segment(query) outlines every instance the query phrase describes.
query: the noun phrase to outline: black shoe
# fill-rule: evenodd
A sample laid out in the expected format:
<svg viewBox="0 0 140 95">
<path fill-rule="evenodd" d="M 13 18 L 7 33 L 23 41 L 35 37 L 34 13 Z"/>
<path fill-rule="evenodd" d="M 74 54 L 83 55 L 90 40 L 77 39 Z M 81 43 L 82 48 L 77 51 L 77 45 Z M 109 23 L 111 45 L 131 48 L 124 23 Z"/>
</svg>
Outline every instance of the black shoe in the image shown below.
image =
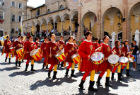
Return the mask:
<svg viewBox="0 0 140 95">
<path fill-rule="evenodd" d="M 81 90 L 85 90 L 83 86 L 83 85 L 85 81 L 83 80 L 81 80 L 81 84 L 80 82 L 79 86 Z"/>
<path fill-rule="evenodd" d="M 114 73 L 112 73 L 111 81 L 112 80 L 113 82 L 114 78 Z"/>
<path fill-rule="evenodd" d="M 29 64 L 26 64 L 25 71 L 27 71 Z"/>
<path fill-rule="evenodd" d="M 21 67 L 21 61 L 19 61 L 19 67 Z"/>
<path fill-rule="evenodd" d="M 44 69 L 45 65 L 45 63 L 43 63 L 42 69 Z"/>
<path fill-rule="evenodd" d="M 69 77 L 68 76 L 69 69 L 66 69 L 65 77 Z"/>
<path fill-rule="evenodd" d="M 97 82 L 96 81 L 97 85 L 98 86 L 102 86 L 100 83 L 100 81 L 102 77 L 99 76 Z"/>
<path fill-rule="evenodd" d="M 18 62 L 17 60 L 15 64 L 16 66 L 17 67 Z"/>
<path fill-rule="evenodd" d="M 118 81 L 121 81 L 122 80 L 121 73 L 118 73 Z"/>
<path fill-rule="evenodd" d="M 11 58 L 9 58 L 9 65 L 11 62 Z"/>
<path fill-rule="evenodd" d="M 31 71 L 37 71 L 35 70 L 34 69 L 34 65 L 31 65 Z"/>
<path fill-rule="evenodd" d="M 110 78 L 111 77 L 106 77 L 106 81 L 105 86 L 108 87 L 112 87 L 109 82 Z"/>
<path fill-rule="evenodd" d="M 53 80 L 57 79 L 56 74 L 57 76 L 57 71 L 54 71 Z"/>
<path fill-rule="evenodd" d="M 78 76 L 74 75 L 75 70 L 72 70 L 71 73 L 71 77 L 76 77 Z"/>
<path fill-rule="evenodd" d="M 5 62 L 7 62 L 7 56 L 5 59 Z"/>
<path fill-rule="evenodd" d="M 126 72 L 126 76 L 129 77 L 130 77 L 130 73 L 129 75 L 130 70 L 127 69 Z"/>
<path fill-rule="evenodd" d="M 48 69 L 48 65 L 47 64 L 46 69 Z"/>
<path fill-rule="evenodd" d="M 48 78 L 51 78 L 50 75 L 52 71 L 53 70 L 49 70 L 48 74 Z"/>
<path fill-rule="evenodd" d="M 94 81 L 90 81 L 89 87 L 88 90 L 91 91 L 96 91 L 98 90 L 93 88 L 95 87 L 93 87 L 95 82 Z"/>
</svg>

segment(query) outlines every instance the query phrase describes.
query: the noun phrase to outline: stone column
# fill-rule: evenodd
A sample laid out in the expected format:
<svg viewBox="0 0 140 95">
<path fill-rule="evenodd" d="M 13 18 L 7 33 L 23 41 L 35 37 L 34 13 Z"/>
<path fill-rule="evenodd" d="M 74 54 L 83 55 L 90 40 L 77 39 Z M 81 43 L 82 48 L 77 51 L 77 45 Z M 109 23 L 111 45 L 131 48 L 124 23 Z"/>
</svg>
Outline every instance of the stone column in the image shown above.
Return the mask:
<svg viewBox="0 0 140 95">
<path fill-rule="evenodd" d="M 101 0 L 97 0 L 97 37 L 98 39 L 102 39 L 104 34 L 104 29 L 102 20 L 101 15 Z"/>
<path fill-rule="evenodd" d="M 123 42 L 125 40 L 128 40 L 129 28 L 128 21 L 129 23 L 128 18 L 128 0 L 122 0 L 123 10 L 123 19 L 122 28 L 123 34 L 122 32 L 123 36 L 122 34 L 123 38 Z"/>
<path fill-rule="evenodd" d="M 61 34 L 63 37 L 63 25 L 64 19 L 62 19 L 61 22 Z"/>
<path fill-rule="evenodd" d="M 78 13 L 78 25 L 79 23 L 78 29 L 77 40 L 80 41 L 82 37 L 81 32 L 82 32 L 81 30 L 82 24 L 81 26 L 82 22 L 81 21 L 82 17 L 81 19 L 82 12 L 81 14 L 82 9 L 81 0 L 79 0 Z"/>
</svg>

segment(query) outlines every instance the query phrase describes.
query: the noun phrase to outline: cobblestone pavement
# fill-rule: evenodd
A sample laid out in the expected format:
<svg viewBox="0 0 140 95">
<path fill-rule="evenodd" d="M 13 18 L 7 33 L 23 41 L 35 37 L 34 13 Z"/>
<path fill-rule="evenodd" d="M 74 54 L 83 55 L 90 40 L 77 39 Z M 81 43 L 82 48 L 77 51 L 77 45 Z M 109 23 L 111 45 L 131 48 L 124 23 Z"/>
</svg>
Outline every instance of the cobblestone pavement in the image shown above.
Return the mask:
<svg viewBox="0 0 140 95">
<path fill-rule="evenodd" d="M 97 92 L 88 92 L 89 78 L 89 76 L 87 79 L 84 85 L 85 89 L 84 91 L 80 91 L 78 88 L 78 83 L 79 85 L 82 75 L 83 74 L 78 73 L 77 67 L 76 70 L 76 75 L 79 77 L 75 78 L 64 78 L 65 70 L 66 69 L 59 69 L 58 72 L 57 76 L 59 79 L 54 81 L 50 79 L 47 78 L 47 70 L 41 70 L 42 66 L 42 63 L 35 63 L 35 69 L 38 71 L 32 72 L 30 71 L 30 67 L 28 68 L 28 72 L 24 72 L 25 64 L 25 62 L 23 63 L 21 68 L 16 68 L 14 63 L 15 59 L 16 58 L 12 58 L 12 62 L 11 64 L 7 63 L 4 62 L 5 58 L 5 55 L 1 56 L 1 53 L 0 55 L 0 95 L 140 95 L 140 72 L 138 69 L 140 69 L 140 67 L 139 65 L 137 66 L 137 71 L 133 72 L 132 70 L 131 73 L 130 73 L 132 77 L 130 78 L 125 78 L 126 77 L 124 73 L 123 77 L 124 76 L 124 80 L 120 82 L 116 81 L 111 82 L 112 86 L 113 87 L 105 88 L 104 84 L 105 80 L 105 75 L 103 78 L 101 82 L 103 86 L 104 87 L 100 87 Z M 97 80 L 98 74 L 96 74 L 95 79 L 96 80 Z M 116 80 L 117 78 L 117 73 L 115 76 Z M 72 72 L 69 72 L 69 76 L 70 74 Z"/>
</svg>

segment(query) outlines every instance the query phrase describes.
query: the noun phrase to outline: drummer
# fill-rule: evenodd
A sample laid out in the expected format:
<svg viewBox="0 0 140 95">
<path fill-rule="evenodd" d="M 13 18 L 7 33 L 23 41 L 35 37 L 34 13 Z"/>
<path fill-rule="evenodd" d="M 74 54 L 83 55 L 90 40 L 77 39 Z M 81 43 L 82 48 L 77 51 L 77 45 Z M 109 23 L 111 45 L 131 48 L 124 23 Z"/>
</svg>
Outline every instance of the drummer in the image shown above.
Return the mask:
<svg viewBox="0 0 140 95">
<path fill-rule="evenodd" d="M 124 46 L 121 48 L 122 56 L 127 57 L 128 57 L 129 53 L 129 49 L 130 51 L 129 46 L 127 39 L 124 43 Z M 129 62 L 126 64 L 128 65 L 124 66 L 122 66 L 121 71 L 121 77 L 124 69 L 126 67 L 126 76 L 129 77 L 130 76 L 129 71 Z"/>
<path fill-rule="evenodd" d="M 103 63 L 98 66 L 98 71 L 101 71 L 101 73 L 100 73 L 97 81 L 97 85 L 100 86 L 101 86 L 100 81 L 102 78 L 105 72 L 107 72 L 105 86 L 111 86 L 109 82 L 110 78 L 110 74 L 112 67 L 110 63 L 108 62 L 108 58 L 111 54 L 112 52 L 110 46 L 108 45 L 109 39 L 108 35 L 107 37 L 106 35 L 103 39 L 103 44 L 102 42 L 98 50 L 97 48 L 96 50 L 103 53 L 104 55 L 104 59 Z"/>
<path fill-rule="evenodd" d="M 48 51 L 49 39 L 46 37 L 44 37 L 44 41 L 41 45 L 41 52 L 43 56 L 44 60 L 42 68 L 43 70 L 45 66 L 47 70 L 48 68 L 48 60 L 49 52 L 48 54 L 49 49 Z"/>
<path fill-rule="evenodd" d="M 23 48 L 23 44 L 21 42 L 21 36 L 18 36 L 18 38 L 13 44 L 14 49 L 15 47 L 15 53 L 14 53 L 16 57 L 16 61 L 15 65 L 17 66 L 17 64 L 19 64 L 19 68 L 20 67 L 22 59 L 21 57 L 20 59 L 16 51 L 21 48 Z"/>
<path fill-rule="evenodd" d="M 4 45 L 3 52 L 7 54 L 6 55 L 5 62 L 7 62 L 7 59 L 9 55 L 9 63 L 11 63 L 11 53 L 10 49 L 12 45 L 11 41 L 10 40 L 9 36 L 7 36 L 5 42 L 4 40 Z"/>
<path fill-rule="evenodd" d="M 111 80 L 114 80 L 114 75 L 117 69 L 118 69 L 118 80 L 120 81 L 120 80 L 123 80 L 121 79 L 121 64 L 118 64 L 118 65 L 113 67 L 113 69 L 112 69 L 112 77 L 111 77 Z M 118 40 L 115 41 L 115 47 L 112 49 L 112 53 L 118 55 L 120 57 L 121 56 L 120 41 Z M 116 64 L 117 64 L 117 63 Z"/>
<path fill-rule="evenodd" d="M 37 36 L 35 39 L 36 49 L 40 47 L 40 43 L 39 40 L 40 40 Z"/>
<path fill-rule="evenodd" d="M 72 55 L 77 53 L 77 50 L 74 45 L 73 41 L 74 37 L 72 36 L 70 36 L 64 50 L 64 52 L 66 56 L 66 57 L 65 61 L 68 62 L 69 65 L 68 65 L 66 70 L 65 77 L 68 77 L 68 73 L 70 68 L 72 67 L 71 73 L 71 77 L 77 77 L 74 75 L 75 69 L 74 71 L 75 65 L 71 57 L 72 57 Z"/>
<path fill-rule="evenodd" d="M 91 91 L 95 91 L 97 90 L 93 88 L 95 87 L 93 87 L 95 82 L 94 80 L 95 72 L 96 68 L 94 67 L 96 67 L 95 64 L 91 63 L 90 58 L 90 56 L 94 53 L 95 49 L 91 40 L 92 40 L 92 33 L 90 32 L 86 32 L 85 34 L 85 38 L 86 38 L 81 44 L 79 47 L 78 53 L 79 53 L 81 60 L 81 65 L 80 70 L 81 72 L 85 72 L 81 80 L 81 84 L 80 82 L 79 86 L 82 91 L 83 89 L 84 91 L 84 87 L 83 86 L 88 75 L 90 74 L 90 82 L 88 90 Z"/>
<path fill-rule="evenodd" d="M 50 76 L 53 69 L 54 67 L 54 71 L 53 80 L 58 78 L 56 77 L 57 73 L 57 69 L 58 61 L 56 57 L 55 56 L 59 50 L 58 46 L 56 42 L 56 38 L 55 34 L 51 34 L 51 41 L 50 41 L 48 46 L 49 50 L 48 48 L 49 52 L 48 51 L 49 54 L 48 63 L 51 64 L 50 69 L 49 67 L 48 78 L 52 78 Z"/>
<path fill-rule="evenodd" d="M 63 50 L 65 48 L 65 44 L 64 37 L 62 36 L 60 36 L 60 40 L 57 42 L 58 46 L 61 46 Z M 61 62 L 61 63 L 58 64 L 61 65 L 62 68 L 65 62 Z"/>
<path fill-rule="evenodd" d="M 25 71 L 27 71 L 29 65 L 30 59 L 31 61 L 31 71 L 35 71 L 34 68 L 34 59 L 30 56 L 30 52 L 34 49 L 36 48 L 36 46 L 33 41 L 33 37 L 31 36 L 29 36 L 27 41 L 25 42 L 24 47 L 25 54 L 24 59 L 28 60 L 27 61 L 26 64 Z"/>
</svg>

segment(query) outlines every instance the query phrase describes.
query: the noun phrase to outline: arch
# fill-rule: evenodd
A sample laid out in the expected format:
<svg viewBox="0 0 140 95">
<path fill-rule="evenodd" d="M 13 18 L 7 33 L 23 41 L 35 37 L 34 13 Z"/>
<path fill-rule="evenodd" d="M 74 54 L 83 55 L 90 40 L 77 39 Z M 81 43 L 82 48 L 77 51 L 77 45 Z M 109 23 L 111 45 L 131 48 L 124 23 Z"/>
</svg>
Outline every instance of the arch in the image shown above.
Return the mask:
<svg viewBox="0 0 140 95">
<path fill-rule="evenodd" d="M 130 28 L 131 36 L 131 41 L 132 39 L 135 34 L 135 32 L 137 29 L 140 30 L 140 2 L 138 2 L 132 6 L 129 12 Z"/>
<path fill-rule="evenodd" d="M 96 26 L 97 28 L 96 20 L 97 22 L 97 18 L 96 14 L 90 11 L 86 13 L 85 13 L 82 18 L 82 21 L 83 29 L 82 29 L 84 33 L 87 31 L 91 31 L 92 32 L 94 37 L 98 36 L 96 34 L 96 28 L 97 30 Z"/>
<path fill-rule="evenodd" d="M 112 35 L 113 32 L 115 32 L 118 36 L 119 34 L 122 30 L 122 23 L 124 19 L 123 20 L 123 16 L 120 9 L 116 7 L 112 7 L 108 9 L 104 12 L 103 17 L 103 24 L 102 22 L 103 26 L 102 29 L 103 27 L 103 32 L 102 30 L 103 33 L 101 34 L 105 35 L 105 33 L 108 33 L 108 35 Z M 116 40 L 118 38 L 116 35 Z"/>
</svg>

